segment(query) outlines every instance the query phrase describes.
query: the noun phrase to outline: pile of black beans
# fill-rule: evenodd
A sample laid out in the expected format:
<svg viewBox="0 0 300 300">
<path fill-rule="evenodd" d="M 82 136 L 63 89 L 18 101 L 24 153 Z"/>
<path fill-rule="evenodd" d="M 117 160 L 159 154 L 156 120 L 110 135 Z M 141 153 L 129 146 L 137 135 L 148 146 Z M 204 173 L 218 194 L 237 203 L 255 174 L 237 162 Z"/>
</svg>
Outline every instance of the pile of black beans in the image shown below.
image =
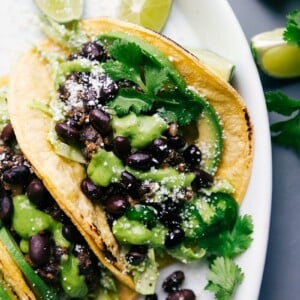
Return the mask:
<svg viewBox="0 0 300 300">
<path fill-rule="evenodd" d="M 15 152 L 13 146 L 17 142 L 10 123 L 3 128 L 0 136 L 1 142 L 4 144 L 0 146 L 0 170 L 1 174 L 0 187 L 0 218 L 11 232 L 18 242 L 20 238 L 12 227 L 12 217 L 14 208 L 13 201 L 13 197 L 17 195 L 26 194 L 32 203 L 33 203 L 42 211 L 50 215 L 57 221 L 63 223 L 62 232 L 63 236 L 73 244 L 72 253 L 78 258 L 80 273 L 84 275 L 88 286 L 91 290 L 95 288 L 100 276 L 100 269 L 98 269 L 97 259 L 91 251 L 75 226 L 71 223 L 69 219 L 56 203 L 41 181 L 35 176 L 30 165 L 21 152 Z M 30 237 L 29 242 L 29 251 L 25 257 L 30 264 L 45 281 L 53 286 L 57 286 L 60 279 L 59 270 L 59 266 L 62 255 L 67 253 L 67 250 L 57 245 L 49 232 L 43 231 Z"/>
<path fill-rule="evenodd" d="M 175 271 L 168 276 L 164 281 L 162 285 L 163 290 L 167 293 L 168 293 L 166 300 L 194 300 L 197 298 L 196 297 L 193 291 L 189 289 L 184 289 L 180 288 L 185 279 L 185 275 L 182 271 L 178 270 L 179 271 Z M 158 300 L 158 298 L 157 294 L 152 294 L 154 295 L 147 295 L 144 300 Z"/>
<path fill-rule="evenodd" d="M 137 85 L 125 80 L 115 82 L 105 74 L 95 75 L 88 73 L 75 73 L 68 74 L 65 83 L 59 87 L 59 95 L 61 100 L 70 105 L 70 97 L 72 84 L 82 85 L 82 90 L 77 96 L 82 105 L 71 108 L 67 113 L 67 118 L 65 122 L 57 123 L 55 129 L 58 136 L 64 142 L 78 146 L 88 161 L 101 148 L 112 152 L 122 160 L 124 164 L 136 170 L 147 171 L 153 168 L 173 167 L 179 172 L 194 172 L 195 178 L 192 183 L 192 187 L 180 192 L 177 199 L 170 199 L 167 194 L 160 204 L 156 205 L 157 217 L 169 230 L 164 243 L 167 248 L 174 248 L 184 240 L 184 233 L 180 226 L 181 219 L 178 213 L 183 202 L 191 198 L 193 191 L 197 191 L 202 188 L 211 186 L 214 178 L 200 168 L 202 154 L 199 148 L 194 144 L 188 145 L 178 129 L 178 125 L 172 122 L 161 137 L 154 139 L 148 147 L 138 150 L 132 149 L 129 139 L 124 136 L 114 136 L 111 123 L 111 116 L 105 109 L 105 105 L 118 94 L 118 91 L 124 87 L 138 89 Z M 124 170 L 119 183 L 113 183 L 108 187 L 96 186 L 88 177 L 82 181 L 81 188 L 84 194 L 92 201 L 100 201 L 105 208 L 108 220 L 111 226 L 113 221 L 123 215 L 130 206 L 140 203 L 151 205 L 151 186 L 139 180 L 132 174 Z M 95 41 L 84 44 L 81 51 L 70 56 L 69 60 L 83 58 L 103 62 L 110 58 L 104 47 Z M 128 254 L 129 261 L 133 261 L 133 256 L 137 257 L 137 253 L 140 252 L 137 261 L 141 261 L 141 257 L 145 256 L 145 252 L 134 249 L 134 255 Z M 92 78 L 93 85 L 97 81 L 98 91 L 93 90 L 94 86 L 90 84 Z"/>
</svg>

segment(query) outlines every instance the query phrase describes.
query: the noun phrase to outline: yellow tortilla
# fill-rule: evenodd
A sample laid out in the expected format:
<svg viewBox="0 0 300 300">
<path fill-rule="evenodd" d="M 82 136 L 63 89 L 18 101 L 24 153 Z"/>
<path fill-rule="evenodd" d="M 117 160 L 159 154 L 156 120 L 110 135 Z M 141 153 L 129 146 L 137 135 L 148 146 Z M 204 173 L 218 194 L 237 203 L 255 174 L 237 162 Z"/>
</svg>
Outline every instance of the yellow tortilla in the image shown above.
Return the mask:
<svg viewBox="0 0 300 300">
<path fill-rule="evenodd" d="M 8 95 L 10 116 L 19 144 L 37 173 L 60 206 L 78 228 L 102 263 L 122 282 L 131 288 L 135 288 L 132 278 L 127 272 L 119 252 L 119 246 L 111 232 L 102 209 L 88 200 L 80 190 L 80 184 L 85 176 L 85 168 L 80 164 L 66 160 L 56 154 L 47 139 L 51 119 L 38 111 L 30 108 L 30 104 L 35 100 L 49 102 L 53 87 L 53 79 L 46 63 L 36 52 L 32 50 L 22 57 L 12 75 Z M 82 29 L 92 37 L 106 32 L 121 31 L 138 36 L 156 47 L 171 58 L 175 66 L 184 77 L 188 85 L 195 88 L 208 99 L 219 115 L 224 129 L 224 148 L 221 163 L 216 175 L 220 178 L 227 179 L 235 188 L 234 195 L 238 202 L 242 201 L 250 177 L 252 157 L 252 131 L 246 107 L 238 93 L 227 83 L 213 73 L 204 65 L 192 55 L 176 44 L 156 33 L 132 24 L 105 18 L 82 21 Z M 50 52 L 56 45 L 50 41 L 46 41 L 40 45 L 46 52 Z M 108 250 L 114 257 L 115 261 L 108 261 L 105 257 L 104 249 Z"/>
<path fill-rule="evenodd" d="M 2 271 L 4 279 L 7 284 L 8 287 L 11 288 L 12 292 L 17 295 L 16 299 L 33 300 L 37 299 L 32 292 L 28 286 L 23 275 L 6 249 L 4 245 L 3 245 L 0 240 L 0 271 Z"/>
<path fill-rule="evenodd" d="M 10 289 L 12 293 L 12 298 L 15 294 L 15 298 L 11 299 L 17 299 L 32 300 L 37 299 L 29 288 L 21 272 L 11 257 L 5 246 L 4 246 L 0 240 L 0 270 L 1 276 L 0 274 L 1 279 L 5 281 L 6 286 Z M 0 76 L 0 88 L 7 87 L 8 81 L 8 76 Z"/>
</svg>

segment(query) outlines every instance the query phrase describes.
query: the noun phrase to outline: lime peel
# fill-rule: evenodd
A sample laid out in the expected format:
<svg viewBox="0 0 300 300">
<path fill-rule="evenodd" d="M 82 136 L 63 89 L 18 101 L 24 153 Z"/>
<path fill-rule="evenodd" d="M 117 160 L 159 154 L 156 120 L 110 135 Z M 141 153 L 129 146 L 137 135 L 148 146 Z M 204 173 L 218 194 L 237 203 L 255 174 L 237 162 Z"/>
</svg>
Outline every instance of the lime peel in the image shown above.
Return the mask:
<svg viewBox="0 0 300 300">
<path fill-rule="evenodd" d="M 216 53 L 208 50 L 206 50 L 195 48 L 188 48 L 187 50 L 189 51 L 216 73 L 220 76 L 225 80 L 229 82 L 232 78 L 234 73 L 235 65 L 230 61 Z"/>
<path fill-rule="evenodd" d="M 81 18 L 83 11 L 83 0 L 35 0 L 36 3 L 39 8 L 42 12 L 43 14 L 57 22 L 62 23 L 67 23 L 71 21 L 78 20 Z"/>
<path fill-rule="evenodd" d="M 137 24 L 156 31 L 160 32 L 164 26 L 168 18 L 171 8 L 172 0 L 122 0 L 119 8 L 118 17 L 123 20 Z"/>
<path fill-rule="evenodd" d="M 267 74 L 270 76 L 278 78 L 292 78 L 300 76 L 300 48 L 296 45 L 291 45 L 286 42 L 283 37 L 284 28 L 279 28 L 272 31 L 264 32 L 257 35 L 252 38 L 251 43 L 251 47 L 254 58 L 259 67 Z"/>
</svg>

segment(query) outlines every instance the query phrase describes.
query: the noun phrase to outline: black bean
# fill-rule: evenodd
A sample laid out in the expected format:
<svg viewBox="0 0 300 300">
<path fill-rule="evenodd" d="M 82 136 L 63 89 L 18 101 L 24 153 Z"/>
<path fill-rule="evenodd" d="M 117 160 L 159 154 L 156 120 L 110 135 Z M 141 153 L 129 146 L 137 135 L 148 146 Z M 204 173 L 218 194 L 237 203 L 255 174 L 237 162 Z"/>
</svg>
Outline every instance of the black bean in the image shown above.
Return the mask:
<svg viewBox="0 0 300 300">
<path fill-rule="evenodd" d="M 177 212 L 169 210 L 164 210 L 159 213 L 159 219 L 161 222 L 162 223 L 169 228 L 173 228 L 178 227 L 181 222 L 182 221 L 180 216 Z"/>
<path fill-rule="evenodd" d="M 126 171 L 123 171 L 121 174 L 120 183 L 128 193 L 129 194 L 134 197 L 135 196 L 137 195 L 138 191 L 139 188 L 141 184 L 139 180 L 133 175 L 130 173 Z"/>
<path fill-rule="evenodd" d="M 75 60 L 83 58 L 82 54 L 78 53 L 71 53 L 67 58 L 68 62 L 69 61 Z"/>
<path fill-rule="evenodd" d="M 196 298 L 196 297 L 193 291 L 188 289 L 183 289 L 176 291 L 169 294 L 166 299 L 169 300 L 195 300 Z"/>
<path fill-rule="evenodd" d="M 59 138 L 68 144 L 73 144 L 77 143 L 80 137 L 80 133 L 78 129 L 72 126 L 67 124 L 67 123 L 60 122 L 55 124 L 55 130 Z"/>
<path fill-rule="evenodd" d="M 171 249 L 171 248 L 175 248 L 177 246 L 183 241 L 184 237 L 184 231 L 180 228 L 173 228 L 175 229 L 170 229 L 167 234 L 166 234 L 164 243 L 165 247 Z"/>
<path fill-rule="evenodd" d="M 92 86 L 88 86 L 86 87 L 85 87 L 82 94 L 82 98 L 84 106 L 84 108 L 88 111 L 92 110 L 93 109 L 97 107 L 98 101 L 97 97 L 98 97 L 96 89 Z"/>
<path fill-rule="evenodd" d="M 154 158 L 156 158 L 159 162 L 163 161 L 164 158 L 166 158 L 169 152 L 169 149 L 167 140 L 163 138 L 158 138 L 154 140 L 153 141 L 150 147 L 151 154 L 152 154 Z"/>
<path fill-rule="evenodd" d="M 187 163 L 191 166 L 195 166 L 199 165 L 201 161 L 202 155 L 200 150 L 196 145 L 192 144 L 193 145 L 190 145 L 185 149 L 183 153 L 183 157 L 185 158 L 186 163 Z"/>
<path fill-rule="evenodd" d="M 144 182 L 142 182 L 139 186 L 137 191 L 137 195 L 139 199 L 144 197 L 147 194 L 151 192 L 151 188 L 150 185 Z"/>
<path fill-rule="evenodd" d="M 90 60 L 96 60 L 102 62 L 106 59 L 106 53 L 104 48 L 101 44 L 94 42 L 88 42 L 82 45 L 82 55 Z"/>
<path fill-rule="evenodd" d="M 91 200 L 96 201 L 94 200 L 99 200 L 103 195 L 103 191 L 101 187 L 95 185 L 90 179 L 87 178 L 83 180 L 81 184 L 81 189 L 84 194 Z"/>
<path fill-rule="evenodd" d="M 27 195 L 30 200 L 31 201 L 38 206 L 41 207 L 44 205 L 42 204 L 46 204 L 49 196 L 49 194 L 47 190 L 43 184 L 42 181 L 36 178 L 32 180 L 27 187 L 26 191 Z"/>
<path fill-rule="evenodd" d="M 110 197 L 109 197 L 106 202 L 106 208 L 109 213 L 117 215 L 121 215 L 125 213 L 126 209 L 129 207 L 129 203 L 126 197 L 121 195 L 114 195 Z"/>
<path fill-rule="evenodd" d="M 113 150 L 114 152 L 119 158 L 124 159 L 129 155 L 131 151 L 131 147 L 129 139 L 126 137 L 120 136 L 118 136 L 114 138 L 113 143 Z"/>
<path fill-rule="evenodd" d="M 157 294 L 150 294 L 152 295 L 147 295 L 145 296 L 145 300 L 158 300 L 158 298 Z"/>
<path fill-rule="evenodd" d="M 62 229 L 62 233 L 65 238 L 71 242 L 75 242 L 81 238 L 80 234 L 75 226 L 75 225 L 71 224 L 64 224 Z"/>
<path fill-rule="evenodd" d="M 12 200 L 9 196 L 5 195 L 0 198 L 0 219 L 4 221 L 8 221 L 11 217 L 13 213 L 13 204 Z"/>
<path fill-rule="evenodd" d="M 3 172 L 3 180 L 8 183 L 11 184 L 22 184 L 26 183 L 30 174 L 30 172 L 29 167 L 28 167 L 24 165 L 19 165 L 21 166 L 15 166 Z"/>
<path fill-rule="evenodd" d="M 93 127 L 102 135 L 107 135 L 111 130 L 112 129 L 111 124 L 111 119 L 109 114 L 104 111 L 100 109 L 94 109 L 89 112 L 89 120 Z"/>
<path fill-rule="evenodd" d="M 8 143 L 12 141 L 13 139 L 14 141 L 15 136 L 13 128 L 11 123 L 8 123 L 2 130 L 0 137 L 5 143 Z"/>
<path fill-rule="evenodd" d="M 100 74 L 97 79 L 99 87 L 99 89 L 98 100 L 103 104 L 107 102 L 108 100 L 112 99 L 117 95 L 118 91 L 118 86 L 108 75 L 104 74 Z"/>
<path fill-rule="evenodd" d="M 166 278 L 163 283 L 162 286 L 165 292 L 172 292 L 177 291 L 179 287 L 183 282 L 185 278 L 185 276 L 183 272 L 181 271 L 175 271 Z"/>
<path fill-rule="evenodd" d="M 180 149 L 184 147 L 185 145 L 185 141 L 181 135 L 174 135 L 176 136 L 172 136 L 168 137 L 168 144 L 170 148 L 176 149 Z"/>
<path fill-rule="evenodd" d="M 152 164 L 152 156 L 149 154 L 145 152 L 139 151 L 137 151 L 128 156 L 127 161 L 127 165 L 135 169 L 142 170 L 149 170 Z"/>
<path fill-rule="evenodd" d="M 197 191 L 198 190 L 202 188 L 206 188 L 212 186 L 213 182 L 213 176 L 206 172 L 206 171 L 199 169 L 195 171 L 195 177 L 191 184 L 193 189 Z"/>
<path fill-rule="evenodd" d="M 146 246 L 142 246 L 136 245 L 138 246 L 132 246 L 130 250 L 126 255 L 126 259 L 128 262 L 129 263 L 133 265 L 138 265 L 144 261 L 146 257 L 147 253 L 147 248 Z"/>
<path fill-rule="evenodd" d="M 49 259 L 50 253 L 50 240 L 48 235 L 46 234 L 38 234 L 31 236 L 29 239 L 29 256 L 32 262 L 37 265 L 42 265 L 47 263 Z"/>
</svg>

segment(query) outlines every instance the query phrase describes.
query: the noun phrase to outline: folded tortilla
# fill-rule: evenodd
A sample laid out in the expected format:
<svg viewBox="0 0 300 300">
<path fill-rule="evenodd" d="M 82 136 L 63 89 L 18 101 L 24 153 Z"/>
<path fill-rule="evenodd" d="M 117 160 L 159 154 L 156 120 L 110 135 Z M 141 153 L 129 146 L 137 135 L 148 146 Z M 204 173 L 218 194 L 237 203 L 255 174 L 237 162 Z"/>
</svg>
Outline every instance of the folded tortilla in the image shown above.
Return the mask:
<svg viewBox="0 0 300 300">
<path fill-rule="evenodd" d="M 24 277 L 22 273 L 13 260 L 10 255 L 8 251 L 0 240 L 0 272 L 5 283 L 6 287 L 11 290 L 11 297 L 15 296 L 16 297 L 11 299 L 17 299 L 32 300 L 36 299 L 36 298 L 28 286 Z M 0 88 L 7 87 L 8 83 L 8 76 L 0 76 Z"/>
<path fill-rule="evenodd" d="M 56 154 L 47 139 L 50 125 L 50 118 L 39 111 L 29 108 L 33 100 L 43 101 L 49 103 L 54 84 L 51 72 L 46 63 L 35 50 L 31 50 L 20 59 L 11 77 L 8 96 L 10 116 L 19 145 L 33 166 L 36 172 L 61 207 L 77 227 L 100 260 L 118 279 L 129 287 L 135 289 L 133 279 L 128 273 L 119 253 L 120 249 L 107 223 L 104 212 L 100 206 L 92 203 L 81 191 L 80 186 L 81 182 L 86 176 L 85 167 L 76 162 L 72 162 Z M 233 88 L 204 65 L 195 57 L 170 40 L 156 33 L 132 24 L 106 18 L 82 21 L 81 27 L 91 38 L 104 33 L 119 31 L 131 34 L 143 39 L 156 47 L 167 56 L 172 58 L 173 63 L 185 80 L 188 85 L 198 90 L 201 95 L 205 96 L 217 112 L 224 130 L 224 142 L 221 162 L 215 177 L 226 179 L 234 186 L 235 190 L 233 195 L 240 204 L 245 194 L 250 176 L 253 151 L 253 141 L 252 130 L 246 106 L 240 96 Z M 52 49 L 65 51 L 49 39 L 40 44 L 40 48 L 50 53 Z"/>
</svg>

